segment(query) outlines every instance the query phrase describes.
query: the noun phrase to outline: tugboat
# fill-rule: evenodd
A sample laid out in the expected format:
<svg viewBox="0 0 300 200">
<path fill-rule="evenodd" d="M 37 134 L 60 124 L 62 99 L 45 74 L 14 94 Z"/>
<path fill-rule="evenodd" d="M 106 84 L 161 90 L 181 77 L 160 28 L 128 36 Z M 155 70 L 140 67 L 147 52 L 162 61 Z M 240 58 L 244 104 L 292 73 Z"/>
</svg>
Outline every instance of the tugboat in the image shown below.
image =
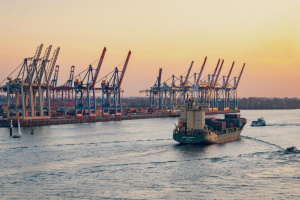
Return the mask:
<svg viewBox="0 0 300 200">
<path fill-rule="evenodd" d="M 263 117 L 260 118 L 259 117 L 257 121 L 252 121 L 251 127 L 252 126 L 266 126 L 266 123 Z"/>
<path fill-rule="evenodd" d="M 205 144 L 209 144 L 220 143 L 237 140 L 239 138 L 242 131 L 247 121 L 245 118 L 240 118 L 240 114 L 225 114 L 225 119 L 209 118 L 205 119 L 205 113 L 209 108 L 207 104 L 194 103 L 194 100 L 188 100 L 187 104 L 179 105 L 178 104 L 177 108 L 181 113 L 178 123 L 175 128 L 173 132 L 173 139 L 178 142 L 182 144 L 196 144 L 200 143 Z"/>
</svg>

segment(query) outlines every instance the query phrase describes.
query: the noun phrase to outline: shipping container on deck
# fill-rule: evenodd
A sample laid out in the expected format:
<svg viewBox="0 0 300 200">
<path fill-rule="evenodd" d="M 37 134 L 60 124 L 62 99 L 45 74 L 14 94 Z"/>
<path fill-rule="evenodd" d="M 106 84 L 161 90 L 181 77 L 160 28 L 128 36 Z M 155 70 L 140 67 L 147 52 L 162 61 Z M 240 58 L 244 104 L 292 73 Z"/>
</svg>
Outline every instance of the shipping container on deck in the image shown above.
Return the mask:
<svg viewBox="0 0 300 200">
<path fill-rule="evenodd" d="M 233 128 L 234 126 L 234 124 L 232 123 L 227 123 L 226 126 L 228 128 Z"/>
<path fill-rule="evenodd" d="M 215 122 L 216 120 L 216 118 L 207 118 L 206 117 L 205 122 L 206 125 L 211 127 L 212 126 L 212 122 Z"/>
<path fill-rule="evenodd" d="M 225 114 L 225 119 L 240 119 L 240 114 Z"/>
</svg>

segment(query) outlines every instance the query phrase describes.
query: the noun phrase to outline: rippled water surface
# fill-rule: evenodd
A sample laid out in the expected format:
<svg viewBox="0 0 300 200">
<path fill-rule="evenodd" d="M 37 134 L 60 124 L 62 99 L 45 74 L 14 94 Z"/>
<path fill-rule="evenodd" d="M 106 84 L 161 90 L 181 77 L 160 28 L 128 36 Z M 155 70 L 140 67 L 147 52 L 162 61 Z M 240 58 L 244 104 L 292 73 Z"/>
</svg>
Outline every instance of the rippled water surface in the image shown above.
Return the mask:
<svg viewBox="0 0 300 200">
<path fill-rule="evenodd" d="M 205 146 L 193 145 L 180 145 L 172 140 L 172 131 L 177 118 L 151 119 L 85 124 L 60 125 L 34 128 L 34 135 L 30 134 L 31 128 L 22 128 L 23 137 L 19 139 L 9 138 L 9 130 L 5 128 L 0 128 L 0 199 L 145 199 L 289 199 L 300 199 L 300 153 L 285 153 L 286 147 L 293 146 L 300 148 L 300 110 L 274 110 L 270 111 L 242 111 L 241 115 L 249 120 L 242 134 L 241 140 L 222 144 Z M 264 127 L 250 127 L 251 121 L 263 115 L 268 125 Z"/>
</svg>

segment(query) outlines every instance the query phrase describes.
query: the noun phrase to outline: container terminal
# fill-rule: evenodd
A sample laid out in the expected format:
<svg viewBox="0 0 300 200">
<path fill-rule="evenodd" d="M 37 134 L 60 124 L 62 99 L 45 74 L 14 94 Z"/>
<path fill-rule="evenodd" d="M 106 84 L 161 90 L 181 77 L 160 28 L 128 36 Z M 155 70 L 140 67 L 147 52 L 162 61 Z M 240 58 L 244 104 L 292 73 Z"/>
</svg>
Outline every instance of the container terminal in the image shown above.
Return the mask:
<svg viewBox="0 0 300 200">
<path fill-rule="evenodd" d="M 238 75 L 233 77 L 231 75 L 235 62 L 232 62 L 229 72 L 221 76 L 221 72 L 224 64 L 224 60 L 219 59 L 216 65 L 213 69 L 213 73 L 208 75 L 203 78 L 203 71 L 206 65 L 207 57 L 205 57 L 200 69 L 191 74 L 194 61 L 188 66 L 187 73 L 179 76 L 172 75 L 166 81 L 162 82 L 162 68 L 159 68 L 159 72 L 157 77 L 153 86 L 148 89 L 140 90 L 140 93 L 145 95 L 149 100 L 149 106 L 142 108 L 124 107 L 122 103 L 123 95 L 122 83 L 131 57 L 131 51 L 129 51 L 124 61 L 122 69 L 116 67 L 109 73 L 105 75 L 100 73 L 105 56 L 107 51 L 106 47 L 103 48 L 96 66 L 89 65 L 86 69 L 75 75 L 75 65 L 71 65 L 69 78 L 61 85 L 57 85 L 58 81 L 60 66 L 56 64 L 57 59 L 60 51 L 60 47 L 56 48 L 51 55 L 52 45 L 48 46 L 42 54 L 44 44 L 40 44 L 37 48 L 33 56 L 24 58 L 22 63 L 11 72 L 0 84 L 0 91 L 6 95 L 7 101 L 0 107 L 0 127 L 8 127 L 12 121 L 15 127 L 19 119 L 21 126 L 37 126 L 59 124 L 86 123 L 92 122 L 165 117 L 175 117 L 180 115 L 175 105 L 181 104 L 192 98 L 197 104 L 207 104 L 208 108 L 205 114 L 211 114 L 234 113 L 239 112 L 238 106 L 237 89 L 246 63 L 244 63 Z"/>
</svg>

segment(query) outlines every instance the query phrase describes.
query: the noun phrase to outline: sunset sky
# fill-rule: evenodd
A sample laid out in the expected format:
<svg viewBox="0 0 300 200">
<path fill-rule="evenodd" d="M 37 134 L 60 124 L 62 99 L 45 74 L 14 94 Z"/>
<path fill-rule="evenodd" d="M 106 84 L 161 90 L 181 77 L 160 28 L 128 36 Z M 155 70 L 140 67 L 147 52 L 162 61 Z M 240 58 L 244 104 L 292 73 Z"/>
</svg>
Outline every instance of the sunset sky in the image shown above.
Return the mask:
<svg viewBox="0 0 300 200">
<path fill-rule="evenodd" d="M 49 1 L 37 0 L 18 1 L 14 0 L 0 0 L 0 77 L 1 81 L 21 63 L 25 57 L 33 56 L 38 45 L 43 43 L 45 47 L 52 44 L 54 48 L 61 47 L 57 63 L 60 67 L 60 73 L 58 79 L 58 84 L 64 83 L 68 78 L 71 65 L 75 65 L 75 75 L 87 68 L 89 64 L 99 58 L 104 46 L 108 49 L 100 73 L 100 78 L 110 72 L 126 58 L 128 51 L 132 50 L 132 56 L 128 66 L 122 87 L 125 91 L 124 96 L 140 96 L 139 90 L 146 89 L 153 85 L 158 74 L 158 68 L 163 67 L 162 80 L 166 80 L 173 74 L 178 76 L 186 71 L 193 59 L 195 63 L 192 72 L 198 72 L 206 55 L 208 59 L 204 74 L 212 73 L 219 57 L 225 60 L 221 75 L 228 72 L 233 60 L 236 64 L 232 75 L 237 75 L 245 61 L 246 67 L 239 86 L 239 97 L 300 97 L 300 11 L 300 0 L 294 0 L 253 0 L 249 1 L 233 0 L 154 0 L 150 1 L 138 0 L 123 0 L 113 1 L 89 0 L 85 1 L 73 0 L 53 0 Z"/>
</svg>

